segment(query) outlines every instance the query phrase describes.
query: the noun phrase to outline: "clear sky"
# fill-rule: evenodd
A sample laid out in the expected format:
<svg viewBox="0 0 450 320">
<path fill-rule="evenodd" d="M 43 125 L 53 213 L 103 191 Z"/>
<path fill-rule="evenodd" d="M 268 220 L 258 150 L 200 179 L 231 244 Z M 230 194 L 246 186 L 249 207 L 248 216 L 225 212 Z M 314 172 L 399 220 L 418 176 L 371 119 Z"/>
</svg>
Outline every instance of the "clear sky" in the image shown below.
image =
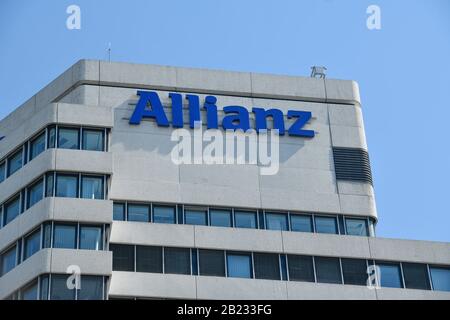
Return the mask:
<svg viewBox="0 0 450 320">
<path fill-rule="evenodd" d="M 107 46 L 111 41 L 113 61 L 160 64 L 308 76 L 312 65 L 326 65 L 329 78 L 353 79 L 359 83 L 373 173 L 379 219 L 377 235 L 382 237 L 450 241 L 450 97 L 450 0 L 327 0 L 293 1 L 234 0 L 170 1 L 42 0 L 38 1 L 0 0 L 0 120 L 80 58 L 105 59 Z M 66 7 L 76 3 L 81 9 L 81 30 L 66 29 Z M 366 27 L 367 7 L 373 3 L 381 8 L 381 30 L 370 30 Z"/>
</svg>

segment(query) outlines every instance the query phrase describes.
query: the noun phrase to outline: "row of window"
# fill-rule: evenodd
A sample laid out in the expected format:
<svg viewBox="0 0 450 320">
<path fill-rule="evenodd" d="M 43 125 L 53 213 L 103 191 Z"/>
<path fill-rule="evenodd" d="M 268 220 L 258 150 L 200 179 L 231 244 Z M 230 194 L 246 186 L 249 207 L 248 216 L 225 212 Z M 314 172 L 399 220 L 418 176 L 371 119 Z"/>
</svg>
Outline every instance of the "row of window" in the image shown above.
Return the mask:
<svg viewBox="0 0 450 320">
<path fill-rule="evenodd" d="M 20 191 L 20 192 L 4 203 L 0 205 L 0 228 L 8 224 L 26 210 L 30 208 L 45 197 L 68 197 L 75 198 L 102 199 L 106 198 L 106 175 L 98 175 L 74 173 L 48 172 Z"/>
<path fill-rule="evenodd" d="M 0 277 L 8 272 L 43 248 L 60 248 L 71 249 L 94 250 L 103 250 L 106 246 L 106 225 L 96 225 L 75 223 L 63 222 L 47 222 L 37 228 L 17 241 L 11 246 L 0 254 Z"/>
<path fill-rule="evenodd" d="M 72 290 L 66 285 L 71 275 L 63 274 L 46 274 L 39 277 L 7 298 L 7 300 L 106 300 L 106 285 L 107 277 L 90 275 L 80 275 L 80 284 L 77 289 L 74 285 Z"/>
<path fill-rule="evenodd" d="M 372 269 L 376 276 L 371 278 L 380 282 L 368 282 L 374 285 L 378 283 L 382 287 L 405 288 L 414 289 L 450 291 L 450 267 L 430 266 L 426 264 L 375 261 L 363 259 L 358 259 L 266 253 L 225 251 L 221 250 L 198 249 L 110 244 L 110 248 L 113 252 L 113 270 L 118 271 L 161 273 L 209 276 L 263 279 L 358 285 L 366 286 Z"/>
<path fill-rule="evenodd" d="M 149 204 L 122 202 L 114 202 L 113 220 L 161 223 L 199 225 L 245 228 L 307 232 L 325 233 L 332 234 L 343 234 L 361 236 L 374 236 L 374 225 L 372 220 L 368 218 L 360 218 L 337 215 L 305 214 L 286 212 L 273 212 L 269 210 L 248 210 L 233 208 L 228 209 L 209 207 L 195 207 L 183 205 L 171 205 Z"/>
<path fill-rule="evenodd" d="M 70 149 L 76 149 L 96 151 L 107 151 L 106 148 L 107 129 L 62 126 L 58 125 L 51 125 L 40 132 L 17 149 L 10 155 L 0 161 L 0 183 L 20 169 L 26 164 L 47 149 L 51 148 Z"/>
</svg>

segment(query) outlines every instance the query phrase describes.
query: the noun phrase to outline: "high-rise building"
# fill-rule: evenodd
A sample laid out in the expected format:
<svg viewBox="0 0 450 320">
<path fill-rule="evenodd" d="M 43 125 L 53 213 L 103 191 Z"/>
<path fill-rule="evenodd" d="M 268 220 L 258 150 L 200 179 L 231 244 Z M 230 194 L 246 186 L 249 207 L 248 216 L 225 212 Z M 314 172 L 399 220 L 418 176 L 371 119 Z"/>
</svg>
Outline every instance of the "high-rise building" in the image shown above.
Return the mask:
<svg viewBox="0 0 450 320">
<path fill-rule="evenodd" d="M 220 299 L 450 299 L 450 243 L 376 238 L 377 216 L 371 172 L 362 116 L 358 85 L 354 81 L 298 77 L 83 60 L 78 62 L 0 122 L 0 299 L 84 299 L 153 298 Z M 279 135 L 270 136 L 270 165 L 259 159 L 238 164 L 220 164 L 221 149 L 228 157 L 227 140 L 213 153 L 218 163 L 211 164 L 206 160 L 208 142 L 232 136 L 226 129 L 252 129 L 253 134 L 246 140 L 243 133 L 236 132 L 237 139 L 246 143 L 254 138 L 261 143 L 266 126 L 271 134 L 279 129 Z M 200 131 L 205 140 L 200 145 L 200 159 L 196 155 L 195 141 L 192 151 L 188 135 Z M 202 127 L 195 129 L 194 120 L 202 120 Z M 181 154 L 186 161 L 177 163 Z"/>
</svg>

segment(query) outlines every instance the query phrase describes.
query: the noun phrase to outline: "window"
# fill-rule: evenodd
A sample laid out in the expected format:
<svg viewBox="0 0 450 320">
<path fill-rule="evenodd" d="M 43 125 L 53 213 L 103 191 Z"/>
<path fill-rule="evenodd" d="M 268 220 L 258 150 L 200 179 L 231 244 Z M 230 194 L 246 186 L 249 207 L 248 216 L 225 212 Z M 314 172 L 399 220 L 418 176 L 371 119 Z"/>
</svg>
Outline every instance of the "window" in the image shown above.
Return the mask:
<svg viewBox="0 0 450 320">
<path fill-rule="evenodd" d="M 235 226 L 241 228 L 251 228 L 255 229 L 257 226 L 256 213 L 254 212 L 240 211 L 235 211 Z"/>
<path fill-rule="evenodd" d="M 8 164 L 7 175 L 8 177 L 17 171 L 21 168 L 23 163 L 22 154 L 22 148 L 14 154 L 8 158 Z"/>
<path fill-rule="evenodd" d="M 381 286 L 384 287 L 402 288 L 403 287 L 401 278 L 400 265 L 396 263 L 377 263 L 377 265 L 380 269 L 380 273 L 379 277 Z"/>
<path fill-rule="evenodd" d="M 129 245 L 110 244 L 110 249 L 113 253 L 113 271 L 135 271 L 134 264 L 135 257 L 134 252 L 134 246 Z"/>
<path fill-rule="evenodd" d="M 44 189 L 43 178 L 36 183 L 32 186 L 28 188 L 27 193 L 27 208 L 29 208 L 41 200 L 42 200 L 43 196 Z"/>
<path fill-rule="evenodd" d="M 44 275 L 40 277 L 40 290 L 39 297 L 40 295 L 40 300 L 48 300 L 49 298 L 49 277 L 48 275 Z"/>
<path fill-rule="evenodd" d="M 288 225 L 287 214 L 277 213 L 266 213 L 266 229 L 273 230 L 288 230 Z"/>
<path fill-rule="evenodd" d="M 113 206 L 113 220 L 121 221 L 125 221 L 125 204 L 121 203 L 114 203 Z"/>
<path fill-rule="evenodd" d="M 76 249 L 76 226 L 74 225 L 69 225 L 55 224 L 54 227 L 53 247 L 55 248 L 59 248 Z"/>
<path fill-rule="evenodd" d="M 425 264 L 411 263 L 402 263 L 403 274 L 406 288 L 417 289 L 430 290 L 430 284 L 427 267 Z"/>
<path fill-rule="evenodd" d="M 2 276 L 11 270 L 16 266 L 17 259 L 16 258 L 16 246 L 14 246 L 5 252 L 0 256 L 1 264 L 0 276 L 1 274 Z"/>
<path fill-rule="evenodd" d="M 42 247 L 45 248 L 49 248 L 51 247 L 52 233 L 52 226 L 51 222 L 48 222 L 44 224 L 43 231 L 43 242 Z"/>
<path fill-rule="evenodd" d="M 18 196 L 4 205 L 4 225 L 8 224 L 9 223 L 17 217 L 20 213 L 20 196 Z"/>
<path fill-rule="evenodd" d="M 80 242 L 79 249 L 94 250 L 102 250 L 103 246 L 102 229 L 102 227 L 98 226 L 81 226 L 80 229 Z"/>
<path fill-rule="evenodd" d="M 103 180 L 104 180 L 102 176 L 82 176 L 81 181 L 82 179 L 81 188 L 81 197 L 87 199 L 104 199 Z"/>
<path fill-rule="evenodd" d="M 342 283 L 340 265 L 339 258 L 323 257 L 315 257 L 315 264 L 316 268 L 317 282 L 324 283 Z"/>
<path fill-rule="evenodd" d="M 295 214 L 290 216 L 291 218 L 291 231 L 306 232 L 313 232 L 312 217 L 307 215 L 299 215 Z"/>
<path fill-rule="evenodd" d="M 218 276 L 225 277 L 225 258 L 224 251 L 218 250 L 213 250 L 199 249 L 199 271 L 200 275 L 209 276 Z"/>
<path fill-rule="evenodd" d="M 37 281 L 35 281 L 22 290 L 21 295 L 21 300 L 37 300 L 38 298 L 38 285 Z"/>
<path fill-rule="evenodd" d="M 196 225 L 207 225 L 207 214 L 206 210 L 205 210 L 186 209 L 185 212 L 185 224 Z"/>
<path fill-rule="evenodd" d="M 335 217 L 334 217 L 315 216 L 315 222 L 316 232 L 319 233 L 334 234 L 338 234 L 337 222 Z"/>
<path fill-rule="evenodd" d="M 91 276 L 81 275 L 81 287 L 78 291 L 77 296 L 77 300 L 103 300 L 103 276 Z"/>
<path fill-rule="evenodd" d="M 232 211 L 228 210 L 210 209 L 210 225 L 212 226 L 227 227 L 231 227 L 232 225 L 232 217 L 231 212 Z"/>
<path fill-rule="evenodd" d="M 1 163 L 0 164 L 0 182 L 4 181 L 5 179 L 5 162 Z"/>
<path fill-rule="evenodd" d="M 57 174 L 56 179 L 56 197 L 64 197 L 77 198 L 78 196 L 78 176 L 74 175 L 71 175 Z"/>
<path fill-rule="evenodd" d="M 51 286 L 50 299 L 53 300 L 75 300 L 75 289 L 69 289 L 67 285 L 67 282 L 69 275 L 58 275 L 52 274 L 51 277 Z"/>
<path fill-rule="evenodd" d="M 104 149 L 104 132 L 103 130 L 99 130 L 83 129 L 82 140 L 82 145 L 83 150 L 99 151 L 103 151 Z"/>
<path fill-rule="evenodd" d="M 59 128 L 58 133 L 58 148 L 65 149 L 79 149 L 79 130 L 75 128 Z"/>
<path fill-rule="evenodd" d="M 252 268 L 251 255 L 242 253 L 227 253 L 227 265 L 228 277 L 247 278 L 252 278 Z"/>
<path fill-rule="evenodd" d="M 41 234 L 39 229 L 25 238 L 24 249 L 24 260 L 30 257 L 34 254 L 40 250 L 40 238 Z"/>
<path fill-rule="evenodd" d="M 149 206 L 146 205 L 130 204 L 128 206 L 128 221 L 147 222 L 149 222 Z"/>
<path fill-rule="evenodd" d="M 48 129 L 48 148 L 55 148 L 56 136 L 56 128 L 53 126 Z"/>
<path fill-rule="evenodd" d="M 443 291 L 450 291 L 450 269 L 439 267 L 430 267 L 430 271 L 432 280 L 433 288 L 434 290 Z"/>
<path fill-rule="evenodd" d="M 289 255 L 288 257 L 289 280 L 293 281 L 297 281 L 314 282 L 315 280 L 314 273 L 313 260 L 311 256 Z"/>
<path fill-rule="evenodd" d="M 162 247 L 144 246 L 136 246 L 136 272 L 163 273 L 162 256 Z"/>
<path fill-rule="evenodd" d="M 345 259 L 341 259 L 342 267 L 343 272 L 344 284 L 355 285 L 367 285 L 368 276 L 367 271 L 367 264 L 366 260 L 360 259 Z"/>
<path fill-rule="evenodd" d="M 48 197 L 53 197 L 54 193 L 54 173 L 52 172 L 46 174 L 46 191 L 45 196 Z"/>
<path fill-rule="evenodd" d="M 164 248 L 164 273 L 181 274 L 191 274 L 190 265 L 190 249 L 180 248 Z"/>
<path fill-rule="evenodd" d="M 175 222 L 175 207 L 169 206 L 153 206 L 153 222 L 156 223 L 163 223 L 174 224 Z"/>
<path fill-rule="evenodd" d="M 368 220 L 364 219 L 345 218 L 346 228 L 346 234 L 350 235 L 361 236 L 368 236 L 368 230 L 367 221 Z"/>
<path fill-rule="evenodd" d="M 259 279 L 280 280 L 280 269 L 279 258 L 278 254 L 262 253 L 254 253 L 254 261 L 255 279 Z"/>
<path fill-rule="evenodd" d="M 30 160 L 34 159 L 37 156 L 45 150 L 45 133 L 46 132 L 42 133 L 37 137 L 30 142 Z"/>
</svg>

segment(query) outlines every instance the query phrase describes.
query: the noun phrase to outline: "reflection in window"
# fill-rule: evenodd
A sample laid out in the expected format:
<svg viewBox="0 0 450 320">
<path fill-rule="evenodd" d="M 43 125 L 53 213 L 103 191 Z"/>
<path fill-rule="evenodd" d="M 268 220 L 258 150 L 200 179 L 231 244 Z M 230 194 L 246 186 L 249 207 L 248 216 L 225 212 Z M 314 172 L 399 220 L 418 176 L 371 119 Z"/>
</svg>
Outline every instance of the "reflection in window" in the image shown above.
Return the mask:
<svg viewBox="0 0 450 320">
<path fill-rule="evenodd" d="M 384 287 L 401 288 L 403 287 L 402 282 L 400 269 L 400 265 L 396 263 L 377 263 L 378 268 L 379 266 L 380 273 L 379 277 L 381 286 Z"/>
<path fill-rule="evenodd" d="M 77 198 L 78 196 L 78 176 L 74 175 L 57 174 L 56 183 L 56 197 L 64 197 Z"/>
<path fill-rule="evenodd" d="M 103 245 L 102 244 L 102 227 L 98 226 L 81 226 L 80 229 L 80 242 L 79 249 L 94 250 L 102 250 Z"/>
<path fill-rule="evenodd" d="M 45 150 L 45 132 L 44 132 L 30 142 L 30 160 L 34 159 L 37 156 Z"/>
<path fill-rule="evenodd" d="M 232 225 L 232 219 L 231 212 L 230 210 L 210 209 L 210 225 L 212 226 L 227 227 L 231 227 Z"/>
<path fill-rule="evenodd" d="M 121 221 L 125 221 L 125 204 L 123 203 L 114 203 L 113 206 L 113 220 Z"/>
<path fill-rule="evenodd" d="M 169 206 L 153 206 L 153 222 L 158 223 L 163 223 L 174 224 L 175 222 L 175 207 Z"/>
<path fill-rule="evenodd" d="M 242 253 L 227 253 L 227 265 L 228 277 L 247 278 L 252 278 L 252 272 L 251 255 Z"/>
<path fill-rule="evenodd" d="M 207 225 L 207 211 L 205 210 L 185 209 L 185 224 L 194 225 Z"/>
<path fill-rule="evenodd" d="M 2 276 L 11 270 L 16 266 L 16 262 L 17 258 L 16 253 L 16 246 L 14 246 L 7 251 L 2 254 L 0 258 L 1 262 L 1 266 L 0 275 L 2 275 Z"/>
<path fill-rule="evenodd" d="M 290 216 L 291 218 L 291 229 L 292 231 L 305 232 L 313 232 L 312 217 L 308 215 L 300 215 L 294 214 Z"/>
<path fill-rule="evenodd" d="M 255 229 L 257 226 L 256 218 L 256 214 L 255 212 L 241 211 L 235 211 L 235 226 L 239 228 L 251 228 Z"/>
<path fill-rule="evenodd" d="M 82 176 L 81 181 L 82 179 L 81 192 L 81 197 L 87 199 L 104 199 L 103 182 L 103 177 L 101 176 Z"/>
<path fill-rule="evenodd" d="M 8 224 L 9 223 L 17 217 L 20 213 L 20 196 L 18 196 L 4 205 L 4 225 Z"/>
<path fill-rule="evenodd" d="M 22 151 L 22 147 L 20 150 L 13 155 L 8 158 L 8 177 L 17 171 L 22 167 L 23 162 Z"/>
<path fill-rule="evenodd" d="M 366 219 L 362 219 L 346 218 L 345 220 L 346 226 L 346 230 L 348 235 L 364 236 L 368 236 L 367 220 Z"/>
<path fill-rule="evenodd" d="M 434 290 L 445 291 L 450 291 L 450 269 L 438 267 L 430 267 L 430 271 L 432 280 L 433 288 Z"/>
<path fill-rule="evenodd" d="M 36 183 L 32 186 L 28 188 L 27 193 L 27 208 L 29 208 L 41 200 L 42 200 L 43 196 L 43 190 L 44 186 L 43 179 L 42 179 Z"/>
<path fill-rule="evenodd" d="M 317 233 L 336 234 L 338 233 L 337 222 L 335 217 L 315 216 L 315 223 L 316 231 Z"/>
<path fill-rule="evenodd" d="M 132 204 L 128 204 L 128 221 L 145 222 L 149 222 L 149 206 L 145 205 Z"/>
<path fill-rule="evenodd" d="M 41 236 L 40 229 L 25 238 L 24 249 L 24 260 L 30 257 L 34 254 L 40 250 L 40 234 Z"/>
<path fill-rule="evenodd" d="M 266 225 L 267 229 L 272 230 L 288 230 L 288 227 L 287 214 L 273 213 L 266 213 Z"/>
<path fill-rule="evenodd" d="M 103 151 L 104 149 L 104 132 L 105 131 L 101 130 L 83 129 L 83 141 L 82 146 L 83 144 L 83 150 L 99 151 Z"/>
<path fill-rule="evenodd" d="M 76 249 L 76 226 L 74 225 L 56 225 L 54 226 L 54 230 L 53 247 L 55 248 L 59 248 Z"/>
<path fill-rule="evenodd" d="M 58 148 L 65 149 L 79 149 L 79 130 L 75 128 L 59 128 L 58 133 Z"/>
</svg>

